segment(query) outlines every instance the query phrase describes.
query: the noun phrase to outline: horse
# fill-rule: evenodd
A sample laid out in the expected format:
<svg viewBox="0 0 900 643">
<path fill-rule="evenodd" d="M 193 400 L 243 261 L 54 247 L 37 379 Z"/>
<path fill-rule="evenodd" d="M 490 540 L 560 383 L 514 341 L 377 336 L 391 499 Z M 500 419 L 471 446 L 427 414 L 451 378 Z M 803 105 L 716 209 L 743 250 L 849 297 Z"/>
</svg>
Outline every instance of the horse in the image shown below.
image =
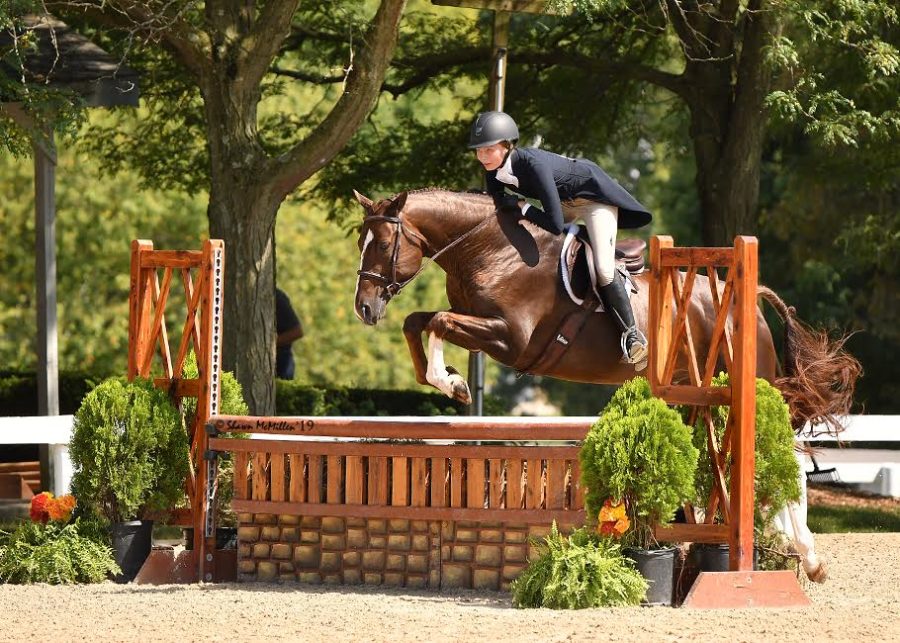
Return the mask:
<svg viewBox="0 0 900 643">
<path fill-rule="evenodd" d="M 419 384 L 432 386 L 464 404 L 471 401 L 468 385 L 456 369 L 444 363 L 443 340 L 471 351 L 482 351 L 505 366 L 564 380 L 603 384 L 619 384 L 637 375 L 633 365 L 622 362 L 618 328 L 607 313 L 592 313 L 559 358 L 542 365 L 539 358 L 556 335 L 563 319 L 579 307 L 567 294 L 558 274 L 563 239 L 540 228 L 525 219 L 496 208 L 488 195 L 430 188 L 404 192 L 377 202 L 353 191 L 364 212 L 359 238 L 360 262 L 355 297 L 355 313 L 366 325 L 375 325 L 384 317 L 389 301 L 423 269 L 425 257 L 435 261 L 446 274 L 446 289 L 450 310 L 413 312 L 404 320 L 403 329 Z M 793 427 L 798 431 L 809 422 L 840 431 L 838 416 L 849 412 L 855 382 L 861 371 L 858 362 L 843 349 L 844 339 L 834 340 L 797 320 L 795 312 L 770 289 L 760 286 L 757 294 L 772 305 L 784 323 L 785 346 L 783 361 L 779 364 L 772 333 L 759 306 L 756 321 L 757 343 L 756 374 L 779 387 L 789 405 Z M 698 354 L 707 354 L 716 318 L 709 278 L 698 274 L 691 294 L 688 321 Z M 646 272 L 631 277 L 638 292 L 631 297 L 636 324 L 648 335 L 650 275 Z M 428 354 L 424 348 L 422 334 L 428 334 Z"/>
</svg>

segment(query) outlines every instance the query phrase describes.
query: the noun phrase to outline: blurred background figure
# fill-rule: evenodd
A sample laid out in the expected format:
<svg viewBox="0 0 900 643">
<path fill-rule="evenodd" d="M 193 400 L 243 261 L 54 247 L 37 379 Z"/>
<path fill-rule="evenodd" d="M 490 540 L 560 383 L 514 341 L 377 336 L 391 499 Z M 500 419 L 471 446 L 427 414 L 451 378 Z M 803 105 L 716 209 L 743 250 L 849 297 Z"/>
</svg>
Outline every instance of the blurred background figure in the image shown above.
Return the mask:
<svg viewBox="0 0 900 643">
<path fill-rule="evenodd" d="M 281 289 L 275 288 L 275 317 L 277 338 L 276 343 L 276 378 L 281 379 L 293 379 L 295 374 L 295 365 L 291 347 L 294 342 L 303 337 L 304 331 L 301 323 L 291 304 L 290 299 Z"/>
</svg>

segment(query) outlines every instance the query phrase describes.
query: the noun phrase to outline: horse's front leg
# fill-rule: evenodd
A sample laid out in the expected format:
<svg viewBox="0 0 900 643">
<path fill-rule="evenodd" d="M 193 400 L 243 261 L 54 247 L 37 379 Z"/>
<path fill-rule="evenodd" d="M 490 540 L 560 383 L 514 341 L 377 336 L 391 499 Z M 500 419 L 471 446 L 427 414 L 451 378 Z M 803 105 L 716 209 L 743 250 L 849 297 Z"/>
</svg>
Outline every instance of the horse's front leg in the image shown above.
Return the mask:
<svg viewBox="0 0 900 643">
<path fill-rule="evenodd" d="M 443 339 L 470 351 L 507 352 L 510 346 L 508 327 L 504 320 L 497 318 L 484 318 L 443 311 L 435 314 L 424 329 L 429 335 L 426 377 L 427 381 L 450 397 L 466 404 L 471 403 L 471 396 L 467 382 L 456 370 L 445 364 L 443 353 Z"/>
<path fill-rule="evenodd" d="M 426 374 L 428 363 L 422 340 L 422 334 L 426 326 L 437 312 L 414 312 L 406 317 L 403 327 L 403 331 L 413 363 L 417 382 L 423 385 L 429 384 Z"/>
</svg>

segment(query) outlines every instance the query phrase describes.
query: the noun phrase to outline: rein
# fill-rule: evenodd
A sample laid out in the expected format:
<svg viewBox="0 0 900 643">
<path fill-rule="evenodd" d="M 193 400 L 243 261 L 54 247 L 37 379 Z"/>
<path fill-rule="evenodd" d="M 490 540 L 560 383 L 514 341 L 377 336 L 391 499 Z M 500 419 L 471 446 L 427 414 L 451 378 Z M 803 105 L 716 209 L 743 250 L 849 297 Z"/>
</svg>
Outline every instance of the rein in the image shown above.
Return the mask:
<svg viewBox="0 0 900 643">
<path fill-rule="evenodd" d="M 426 247 L 430 245 L 426 239 L 417 233 L 404 230 L 401 216 L 373 215 L 366 218 L 363 222 L 363 226 L 372 221 L 382 221 L 397 225 L 397 230 L 394 240 L 394 246 L 392 250 L 391 267 L 391 277 L 389 278 L 377 272 L 366 270 L 358 270 L 357 273 L 360 278 L 364 278 L 384 284 L 390 299 L 397 294 L 407 285 L 411 282 L 424 270 L 427 265 L 424 261 L 417 271 L 410 277 L 402 282 L 397 282 L 397 261 L 399 254 L 401 236 L 406 233 L 423 241 Z M 433 263 L 440 256 L 457 245 L 492 221 L 492 217 L 487 217 L 475 226 L 429 257 L 424 257 Z"/>
</svg>

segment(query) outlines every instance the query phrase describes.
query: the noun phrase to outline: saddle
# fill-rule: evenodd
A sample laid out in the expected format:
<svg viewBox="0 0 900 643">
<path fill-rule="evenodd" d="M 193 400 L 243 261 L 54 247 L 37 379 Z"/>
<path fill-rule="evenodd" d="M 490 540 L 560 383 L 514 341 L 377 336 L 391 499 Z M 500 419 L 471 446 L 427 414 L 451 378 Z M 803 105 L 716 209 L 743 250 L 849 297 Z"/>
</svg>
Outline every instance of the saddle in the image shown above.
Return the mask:
<svg viewBox="0 0 900 643">
<path fill-rule="evenodd" d="M 549 369 L 558 361 L 578 334 L 590 315 L 605 310 L 596 289 L 596 276 L 589 239 L 585 227 L 569 224 L 566 228 L 566 235 L 561 253 L 559 266 L 561 279 L 570 298 L 579 308 L 567 314 L 562 320 L 554 335 L 542 352 L 527 362 L 514 365 L 518 377 L 539 370 Z M 622 276 L 628 290 L 636 293 L 637 289 L 630 275 L 642 273 L 645 268 L 643 253 L 647 243 L 640 239 L 625 239 L 616 243 L 616 268 Z"/>
<path fill-rule="evenodd" d="M 588 234 L 585 227 L 570 224 L 565 228 L 566 236 L 564 241 L 559 264 L 560 276 L 567 293 L 575 304 L 582 306 L 586 297 L 596 288 L 596 276 Z M 644 253 L 647 243 L 642 239 L 630 238 L 617 241 L 615 250 L 616 268 L 621 274 L 628 288 L 634 292 L 638 292 L 629 275 L 642 273 L 645 269 Z M 603 311 L 602 303 L 595 308 L 596 313 Z"/>
</svg>

